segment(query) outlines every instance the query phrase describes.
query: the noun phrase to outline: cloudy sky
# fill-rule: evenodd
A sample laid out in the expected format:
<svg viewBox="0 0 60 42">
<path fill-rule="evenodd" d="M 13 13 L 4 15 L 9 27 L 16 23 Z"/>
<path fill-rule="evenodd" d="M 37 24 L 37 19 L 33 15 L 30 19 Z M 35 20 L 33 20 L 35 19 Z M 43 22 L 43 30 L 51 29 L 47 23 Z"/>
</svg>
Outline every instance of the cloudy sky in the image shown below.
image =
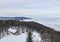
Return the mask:
<svg viewBox="0 0 60 42">
<path fill-rule="evenodd" d="M 0 16 L 41 16 L 41 14 L 43 14 L 42 17 L 44 14 L 47 14 L 49 16 L 51 15 L 51 16 L 59 16 L 60 17 L 59 14 L 60 14 L 60 0 L 0 0 Z M 49 15 L 50 14 L 50 15 Z M 53 15 L 52 15 L 53 14 Z M 57 15 L 58 14 L 58 15 Z"/>
</svg>

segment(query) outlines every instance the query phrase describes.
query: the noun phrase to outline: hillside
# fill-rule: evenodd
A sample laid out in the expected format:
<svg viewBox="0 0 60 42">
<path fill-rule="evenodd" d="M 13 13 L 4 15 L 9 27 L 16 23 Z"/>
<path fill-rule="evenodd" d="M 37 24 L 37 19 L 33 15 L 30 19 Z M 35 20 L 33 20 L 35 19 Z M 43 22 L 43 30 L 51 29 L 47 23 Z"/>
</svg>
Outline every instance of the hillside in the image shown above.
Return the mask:
<svg viewBox="0 0 60 42">
<path fill-rule="evenodd" d="M 49 27 L 45 26 L 41 24 L 39 24 L 35 22 L 31 21 L 32 22 L 22 22 L 15 20 L 0 20 L 0 33 L 4 31 L 2 30 L 8 30 L 9 27 L 16 26 L 24 26 L 28 28 L 29 29 L 35 30 L 36 31 L 40 33 L 42 38 L 42 39 L 46 40 L 47 38 L 52 40 L 50 41 L 53 42 L 53 41 L 56 42 L 60 42 L 60 32 L 55 31 Z"/>
</svg>

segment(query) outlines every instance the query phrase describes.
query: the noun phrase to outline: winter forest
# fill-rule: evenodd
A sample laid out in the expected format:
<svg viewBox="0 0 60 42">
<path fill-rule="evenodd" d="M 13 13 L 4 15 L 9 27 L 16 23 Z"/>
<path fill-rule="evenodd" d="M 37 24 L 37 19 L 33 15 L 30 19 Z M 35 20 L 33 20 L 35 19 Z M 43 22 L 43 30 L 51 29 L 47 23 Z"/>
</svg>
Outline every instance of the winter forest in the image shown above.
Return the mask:
<svg viewBox="0 0 60 42">
<path fill-rule="evenodd" d="M 60 0 L 0 0 L 0 42 L 60 42 Z"/>
<path fill-rule="evenodd" d="M 31 21 L 32 22 L 22 22 L 15 20 L 0 20 L 0 41 L 3 42 L 60 42 L 60 32 L 55 31 L 52 29 L 41 24 L 39 24 L 35 22 Z"/>
</svg>

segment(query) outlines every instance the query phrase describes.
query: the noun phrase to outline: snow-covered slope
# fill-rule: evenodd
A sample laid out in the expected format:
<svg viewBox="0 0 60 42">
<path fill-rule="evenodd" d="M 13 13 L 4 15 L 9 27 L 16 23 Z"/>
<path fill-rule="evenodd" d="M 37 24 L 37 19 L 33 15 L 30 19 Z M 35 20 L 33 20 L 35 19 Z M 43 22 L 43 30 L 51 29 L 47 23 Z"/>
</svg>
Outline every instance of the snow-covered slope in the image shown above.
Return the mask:
<svg viewBox="0 0 60 42">
<path fill-rule="evenodd" d="M 27 33 L 26 35 L 26 33 L 22 33 L 22 34 L 17 36 L 13 35 L 9 35 L 1 39 L 0 42 L 26 42 Z"/>
<path fill-rule="evenodd" d="M 9 27 L 8 32 L 14 33 L 18 31 L 17 30 L 10 28 Z"/>
<path fill-rule="evenodd" d="M 23 34 L 17 36 L 13 35 L 9 35 L 1 39 L 0 42 L 26 42 L 28 36 L 26 32 L 25 33 L 21 33 Z M 32 31 L 32 41 L 35 42 L 40 42 L 41 40 L 40 34 L 34 31 L 33 33 Z"/>
<path fill-rule="evenodd" d="M 50 27 L 56 31 L 60 31 L 60 18 L 58 17 L 42 17 L 35 19 L 33 18 L 34 21 L 38 23 L 42 24 L 48 27 Z"/>
<path fill-rule="evenodd" d="M 35 31 L 32 32 L 33 35 L 32 36 L 33 42 L 41 42 L 41 38 L 39 33 Z"/>
</svg>

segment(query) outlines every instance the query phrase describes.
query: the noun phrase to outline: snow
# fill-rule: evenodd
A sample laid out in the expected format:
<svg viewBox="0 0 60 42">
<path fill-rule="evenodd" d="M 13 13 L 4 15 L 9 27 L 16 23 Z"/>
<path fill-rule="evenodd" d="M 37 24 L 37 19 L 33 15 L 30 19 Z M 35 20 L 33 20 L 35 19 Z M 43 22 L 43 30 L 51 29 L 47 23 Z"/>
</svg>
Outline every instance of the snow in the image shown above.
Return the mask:
<svg viewBox="0 0 60 42">
<path fill-rule="evenodd" d="M 26 42 L 28 34 L 27 36 L 27 32 L 24 33 L 22 33 L 22 34 L 17 36 L 13 35 L 9 35 L 1 39 L 0 42 Z M 40 42 L 41 40 L 40 34 L 38 32 L 34 31 L 32 33 L 32 38 L 33 42 Z"/>
<path fill-rule="evenodd" d="M 26 42 L 27 33 L 22 33 L 22 34 L 17 36 L 13 35 L 9 35 L 1 39 L 0 42 Z"/>
<path fill-rule="evenodd" d="M 38 32 L 34 31 L 32 33 L 33 35 L 32 36 L 33 42 L 40 42 L 41 40 L 40 34 Z"/>
<path fill-rule="evenodd" d="M 17 30 L 10 28 L 7 30 L 12 33 L 18 32 L 17 31 Z"/>
<path fill-rule="evenodd" d="M 38 23 L 42 24 L 48 27 L 50 27 L 56 31 L 60 31 L 60 18 L 54 17 L 42 17 L 38 19 L 35 19 L 33 18 L 34 21 Z"/>
</svg>

